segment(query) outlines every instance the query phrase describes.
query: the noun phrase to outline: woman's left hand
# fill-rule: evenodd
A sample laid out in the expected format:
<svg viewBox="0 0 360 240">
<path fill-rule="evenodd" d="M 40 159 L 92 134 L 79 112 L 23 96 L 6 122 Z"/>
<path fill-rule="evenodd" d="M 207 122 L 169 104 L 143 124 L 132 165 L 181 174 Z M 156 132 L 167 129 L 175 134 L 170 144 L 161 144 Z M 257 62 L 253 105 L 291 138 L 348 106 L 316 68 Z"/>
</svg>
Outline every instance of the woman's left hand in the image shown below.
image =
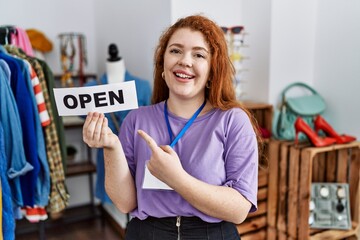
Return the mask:
<svg viewBox="0 0 360 240">
<path fill-rule="evenodd" d="M 152 152 L 152 154 L 148 163 L 147 166 L 152 175 L 153 175 L 160 180 L 167 184 L 171 187 L 175 184 L 174 180 L 180 179 L 180 175 L 184 173 L 184 170 L 182 166 L 179 158 L 177 154 L 169 145 L 163 146 L 158 146 L 154 139 L 142 130 L 138 130 L 138 134 L 146 141 Z"/>
</svg>

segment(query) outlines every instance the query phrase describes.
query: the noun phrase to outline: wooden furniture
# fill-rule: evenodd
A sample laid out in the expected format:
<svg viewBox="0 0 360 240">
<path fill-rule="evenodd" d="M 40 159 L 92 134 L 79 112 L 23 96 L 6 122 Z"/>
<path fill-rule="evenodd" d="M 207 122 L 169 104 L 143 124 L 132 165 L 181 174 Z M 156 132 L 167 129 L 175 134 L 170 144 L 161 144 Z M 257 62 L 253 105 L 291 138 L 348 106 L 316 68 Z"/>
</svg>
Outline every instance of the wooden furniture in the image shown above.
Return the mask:
<svg viewBox="0 0 360 240">
<path fill-rule="evenodd" d="M 254 239 L 260 240 L 262 239 L 266 239 L 267 217 L 268 206 L 267 202 L 268 194 L 268 176 L 269 172 L 267 166 L 268 151 L 268 147 L 269 139 L 264 139 L 264 155 L 260 157 L 259 161 L 261 166 L 259 167 L 258 186 L 258 209 L 255 213 L 250 213 L 245 221 L 241 224 L 237 226 L 238 231 L 241 236 L 241 239 L 249 240 Z M 243 102 L 244 106 L 251 112 L 258 123 L 259 126 L 268 130 L 271 131 L 272 115 L 273 110 L 272 105 L 264 103 L 247 102 Z"/>
<path fill-rule="evenodd" d="M 66 170 L 66 176 L 68 177 L 80 175 L 84 174 L 88 174 L 96 172 L 96 168 L 92 161 L 92 153 L 91 148 L 87 147 L 86 146 L 86 151 L 87 153 L 85 159 L 72 163 L 67 163 Z M 63 121 L 65 130 L 75 129 L 80 130 L 76 132 L 81 135 L 81 128 L 83 127 L 84 119 L 77 117 L 63 117 Z M 67 138 L 69 139 L 71 136 L 68 135 Z M 66 142 L 69 144 L 70 140 Z M 92 178 L 92 175 L 89 176 Z"/>
<path fill-rule="evenodd" d="M 97 79 L 97 75 L 93 73 L 87 73 L 85 74 L 80 74 L 82 75 L 76 74 L 71 75 L 72 81 L 73 79 L 74 87 L 79 87 L 84 86 L 82 85 L 90 80 L 95 80 Z M 61 82 L 62 74 L 61 73 L 57 73 L 55 74 L 54 75 L 55 83 L 55 87 L 63 87 L 61 86 Z"/>
<path fill-rule="evenodd" d="M 261 103 L 248 101 L 244 101 L 243 104 L 253 115 L 257 121 L 259 126 L 271 131 L 272 127 L 273 107 L 272 105 L 265 103 Z"/>
<path fill-rule="evenodd" d="M 331 146 L 318 148 L 306 143 L 295 146 L 293 142 L 276 141 L 274 140 L 269 143 L 269 179 L 268 192 L 269 190 L 268 201 L 267 224 L 268 225 L 267 240 L 282 239 L 357 239 L 356 235 L 359 231 L 359 178 L 360 156 L 360 142 L 355 142 L 347 144 L 336 144 Z M 329 182 L 348 183 L 350 191 L 350 206 L 352 221 L 352 229 L 346 230 L 318 229 L 311 229 L 308 223 L 309 219 L 309 206 L 312 182 Z"/>
</svg>

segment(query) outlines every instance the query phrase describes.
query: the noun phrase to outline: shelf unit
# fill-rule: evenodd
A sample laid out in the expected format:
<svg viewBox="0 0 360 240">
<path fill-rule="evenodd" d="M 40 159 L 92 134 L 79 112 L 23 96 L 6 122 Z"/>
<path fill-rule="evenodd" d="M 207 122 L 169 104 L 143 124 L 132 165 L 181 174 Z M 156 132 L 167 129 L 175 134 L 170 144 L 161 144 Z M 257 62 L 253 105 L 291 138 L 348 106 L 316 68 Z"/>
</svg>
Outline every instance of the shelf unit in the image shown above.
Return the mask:
<svg viewBox="0 0 360 240">
<path fill-rule="evenodd" d="M 360 156 L 360 142 L 354 142 L 346 144 L 337 144 L 326 147 L 313 147 L 308 143 L 302 143 L 295 147 L 294 142 L 277 141 L 275 140 L 270 142 L 269 147 L 269 170 L 271 174 L 269 178 L 269 192 L 271 192 L 268 197 L 268 226 L 267 239 L 331 239 L 344 239 L 346 238 L 355 239 L 359 231 L 359 190 L 360 182 L 359 178 Z M 311 229 L 309 225 L 309 206 L 311 194 L 311 186 L 312 182 L 327 182 L 348 183 L 350 195 L 350 206 L 352 221 L 352 228 L 348 230 L 320 229 Z"/>
<path fill-rule="evenodd" d="M 258 180 L 258 209 L 255 213 L 250 213 L 244 222 L 239 225 L 237 225 L 237 229 L 243 240 L 251 240 L 253 239 L 262 240 L 266 239 L 267 230 L 267 217 L 268 205 L 267 200 L 269 191 L 268 190 L 268 184 L 269 172 L 267 166 L 267 159 L 269 155 L 268 147 L 269 139 L 264 139 L 264 156 L 260 156 L 259 162 L 264 166 L 259 167 Z M 256 120 L 259 126 L 268 130 L 269 132 L 271 129 L 273 109 L 272 105 L 264 103 L 252 102 L 248 101 L 246 102 L 242 102 L 245 107 L 249 110 Z"/>
<path fill-rule="evenodd" d="M 76 74 L 74 74 L 70 77 L 72 78 L 74 83 L 74 87 L 80 87 L 85 83 L 89 81 L 89 79 L 97 80 L 97 75 L 93 73 L 87 73 L 82 75 Z M 55 75 L 54 73 L 55 85 L 57 87 L 63 87 L 61 86 L 61 82 L 62 74 L 60 73 L 56 73 Z"/>
<path fill-rule="evenodd" d="M 66 172 L 66 176 L 70 177 L 84 174 L 88 174 L 96 172 L 96 166 L 93 164 L 92 159 L 92 153 L 91 148 L 87 147 L 87 151 L 86 158 L 82 160 L 77 163 L 68 163 L 66 167 L 67 168 Z M 63 121 L 65 130 L 70 129 L 80 129 L 83 127 L 84 119 L 83 119 L 79 117 L 63 117 Z"/>
<path fill-rule="evenodd" d="M 72 177 L 76 176 L 87 175 L 89 180 L 90 201 L 93 206 L 95 205 L 94 200 L 94 188 L 93 190 L 94 183 L 94 179 L 93 175 L 96 171 L 96 167 L 92 160 L 92 149 L 84 143 L 80 144 L 86 147 L 86 154 L 85 158 L 81 159 L 80 161 L 76 161 L 72 163 L 67 163 L 65 169 L 66 169 L 65 173 L 67 177 Z M 81 130 L 83 126 L 84 120 L 83 118 L 70 116 L 65 116 L 67 117 L 63 117 L 63 121 L 65 132 L 71 129 L 74 130 L 79 130 L 79 134 L 81 134 Z"/>
</svg>

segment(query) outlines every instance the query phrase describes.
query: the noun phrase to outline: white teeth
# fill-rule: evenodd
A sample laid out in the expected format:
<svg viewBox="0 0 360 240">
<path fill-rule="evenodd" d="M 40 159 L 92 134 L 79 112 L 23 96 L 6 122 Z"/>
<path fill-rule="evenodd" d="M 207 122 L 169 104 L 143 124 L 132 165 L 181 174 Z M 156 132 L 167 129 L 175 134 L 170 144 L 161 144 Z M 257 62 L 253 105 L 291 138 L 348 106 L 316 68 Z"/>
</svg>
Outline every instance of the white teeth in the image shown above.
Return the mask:
<svg viewBox="0 0 360 240">
<path fill-rule="evenodd" d="M 175 74 L 177 77 L 186 78 L 190 79 L 192 77 L 185 74 L 179 73 L 175 73 Z"/>
</svg>

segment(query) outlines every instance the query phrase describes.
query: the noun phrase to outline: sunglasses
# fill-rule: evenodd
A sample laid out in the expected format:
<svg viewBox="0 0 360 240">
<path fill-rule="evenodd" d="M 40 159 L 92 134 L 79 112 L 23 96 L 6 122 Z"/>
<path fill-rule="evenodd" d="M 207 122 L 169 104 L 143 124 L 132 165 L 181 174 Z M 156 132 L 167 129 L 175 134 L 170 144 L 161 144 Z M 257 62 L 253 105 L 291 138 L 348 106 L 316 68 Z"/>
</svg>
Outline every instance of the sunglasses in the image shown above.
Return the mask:
<svg viewBox="0 0 360 240">
<path fill-rule="evenodd" d="M 221 28 L 225 34 L 229 31 L 230 32 L 234 34 L 238 34 L 242 32 L 241 31 L 245 28 L 243 26 L 239 26 L 227 27 L 222 26 Z"/>
</svg>

